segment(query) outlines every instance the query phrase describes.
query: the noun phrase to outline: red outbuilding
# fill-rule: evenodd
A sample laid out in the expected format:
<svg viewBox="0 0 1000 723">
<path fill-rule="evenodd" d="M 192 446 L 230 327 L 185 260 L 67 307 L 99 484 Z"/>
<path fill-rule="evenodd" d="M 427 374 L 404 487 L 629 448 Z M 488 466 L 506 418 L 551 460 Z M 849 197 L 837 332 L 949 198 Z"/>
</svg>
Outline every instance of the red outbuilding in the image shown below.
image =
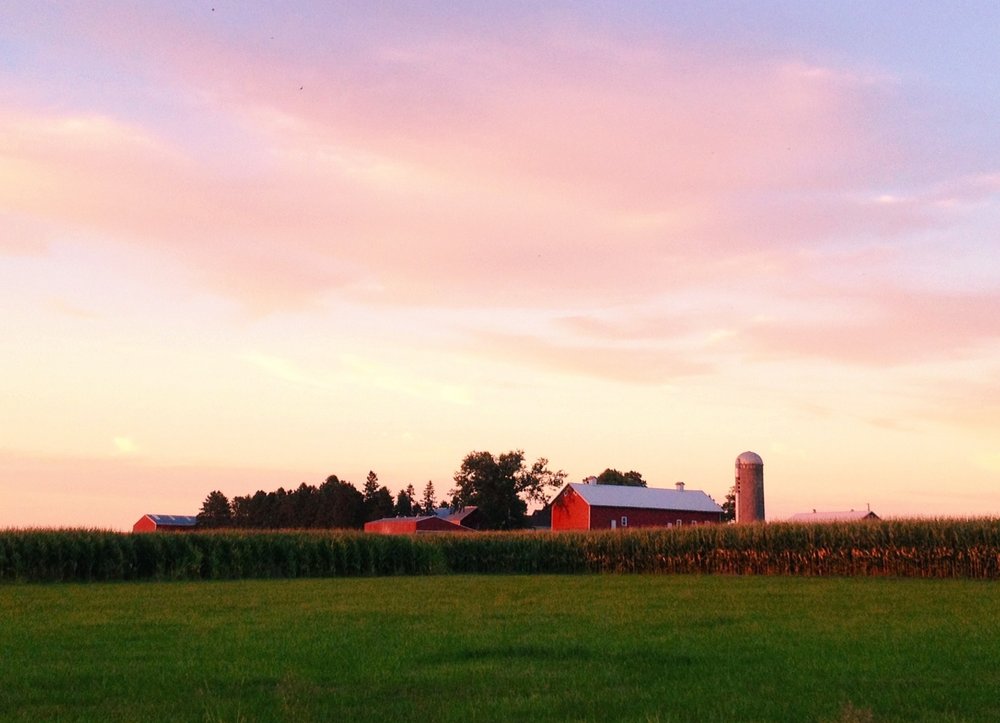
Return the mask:
<svg viewBox="0 0 1000 723">
<path fill-rule="evenodd" d="M 379 534 L 409 534 L 463 532 L 475 532 L 472 529 L 435 515 L 424 516 L 385 518 L 365 523 L 364 528 L 365 532 Z"/>
<path fill-rule="evenodd" d="M 197 523 L 197 516 L 176 515 L 146 514 L 135 523 L 133 527 L 133 532 L 176 531 L 193 530 Z"/>
<path fill-rule="evenodd" d="M 551 502 L 551 527 L 552 531 L 653 527 L 713 523 L 721 523 L 723 511 L 721 507 L 704 492 L 697 490 L 686 490 L 681 482 L 671 489 L 571 483 L 566 485 Z"/>
</svg>

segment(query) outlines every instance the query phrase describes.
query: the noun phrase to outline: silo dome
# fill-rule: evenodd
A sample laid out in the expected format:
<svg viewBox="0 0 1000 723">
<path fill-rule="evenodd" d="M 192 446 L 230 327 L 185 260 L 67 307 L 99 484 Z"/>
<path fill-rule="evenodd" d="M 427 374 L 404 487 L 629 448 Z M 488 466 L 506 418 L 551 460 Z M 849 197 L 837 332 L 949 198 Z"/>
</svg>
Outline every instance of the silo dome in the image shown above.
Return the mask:
<svg viewBox="0 0 1000 723">
<path fill-rule="evenodd" d="M 739 455 L 736 461 L 737 464 L 758 465 L 763 465 L 763 460 L 759 455 L 751 451 L 746 451 Z"/>
</svg>

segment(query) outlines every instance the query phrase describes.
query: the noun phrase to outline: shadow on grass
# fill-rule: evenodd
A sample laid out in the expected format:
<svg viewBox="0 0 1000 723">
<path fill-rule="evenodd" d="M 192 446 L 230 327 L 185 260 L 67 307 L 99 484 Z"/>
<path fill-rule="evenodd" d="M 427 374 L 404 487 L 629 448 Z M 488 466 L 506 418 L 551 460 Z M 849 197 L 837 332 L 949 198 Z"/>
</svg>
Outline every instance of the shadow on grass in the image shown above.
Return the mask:
<svg viewBox="0 0 1000 723">
<path fill-rule="evenodd" d="M 467 662 L 516 660 L 542 663 L 551 662 L 589 662 L 604 661 L 610 663 L 627 663 L 634 660 L 634 652 L 607 650 L 598 650 L 582 646 L 546 646 L 526 644 L 455 648 L 421 656 L 419 662 L 426 665 L 441 665 Z M 690 666 L 694 664 L 694 659 L 691 655 L 673 654 L 657 651 L 644 655 L 644 662 L 662 666 Z"/>
</svg>

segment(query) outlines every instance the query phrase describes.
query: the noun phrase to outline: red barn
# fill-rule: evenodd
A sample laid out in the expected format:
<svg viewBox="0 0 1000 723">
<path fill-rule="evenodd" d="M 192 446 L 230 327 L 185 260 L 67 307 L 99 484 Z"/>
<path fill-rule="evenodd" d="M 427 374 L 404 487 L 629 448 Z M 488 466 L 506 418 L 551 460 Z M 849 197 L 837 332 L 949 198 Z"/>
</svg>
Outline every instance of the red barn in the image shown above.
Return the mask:
<svg viewBox="0 0 1000 723">
<path fill-rule="evenodd" d="M 566 485 L 551 503 L 551 530 L 584 530 L 638 527 L 663 527 L 721 522 L 723 509 L 703 491 L 685 490 L 682 482 L 674 489 L 651 488 L 571 483 Z"/>
<path fill-rule="evenodd" d="M 474 532 L 472 529 L 435 515 L 424 516 L 385 518 L 365 523 L 364 528 L 365 532 L 380 534 L 408 534 L 462 532 Z"/>
<path fill-rule="evenodd" d="M 176 531 L 191 530 L 197 525 L 197 516 L 151 514 L 146 514 L 133 525 L 133 532 Z"/>
</svg>

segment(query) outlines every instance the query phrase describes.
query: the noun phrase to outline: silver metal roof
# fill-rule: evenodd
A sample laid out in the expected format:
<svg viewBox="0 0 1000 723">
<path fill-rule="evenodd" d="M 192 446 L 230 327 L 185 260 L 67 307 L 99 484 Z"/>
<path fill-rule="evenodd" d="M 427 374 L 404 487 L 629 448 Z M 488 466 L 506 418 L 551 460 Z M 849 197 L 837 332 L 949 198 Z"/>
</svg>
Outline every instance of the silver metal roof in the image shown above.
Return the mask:
<svg viewBox="0 0 1000 723">
<path fill-rule="evenodd" d="M 197 522 L 197 516 L 181 515 L 146 514 L 152 520 L 158 525 L 187 526 L 195 526 Z"/>
<path fill-rule="evenodd" d="M 643 509 L 652 509 L 722 513 L 721 507 L 702 491 L 689 489 L 679 490 L 675 488 L 650 488 L 609 485 L 596 485 L 572 483 L 567 485 L 582 497 L 589 505 L 599 507 L 627 507 Z"/>
<path fill-rule="evenodd" d="M 477 506 L 471 505 L 459 510 L 453 510 L 448 507 L 434 509 L 435 515 L 443 519 L 451 521 L 460 522 L 477 510 Z"/>
</svg>

